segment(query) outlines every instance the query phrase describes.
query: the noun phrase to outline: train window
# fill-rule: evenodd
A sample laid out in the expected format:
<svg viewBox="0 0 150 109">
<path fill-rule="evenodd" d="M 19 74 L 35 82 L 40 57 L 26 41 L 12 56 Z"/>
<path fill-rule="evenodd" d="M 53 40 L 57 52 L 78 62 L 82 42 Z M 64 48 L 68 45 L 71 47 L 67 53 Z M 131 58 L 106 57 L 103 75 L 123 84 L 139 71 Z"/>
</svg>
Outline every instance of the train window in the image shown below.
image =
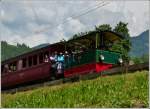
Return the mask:
<svg viewBox="0 0 150 109">
<path fill-rule="evenodd" d="M 33 65 L 37 65 L 37 55 L 34 55 L 33 58 Z"/>
<path fill-rule="evenodd" d="M 39 63 L 43 63 L 43 55 L 44 54 L 40 53 L 39 58 Z"/>
<path fill-rule="evenodd" d="M 27 67 L 27 59 L 25 57 L 23 60 L 23 68 Z"/>
<path fill-rule="evenodd" d="M 28 59 L 28 63 L 29 67 L 31 67 L 33 63 L 32 64 L 32 59 L 31 55 Z"/>
<path fill-rule="evenodd" d="M 13 72 L 17 70 L 17 62 L 13 62 L 9 64 L 9 72 Z M 21 64 L 19 62 L 18 68 L 21 69 Z M 20 61 L 20 60 L 19 59 L 19 61 Z"/>
</svg>

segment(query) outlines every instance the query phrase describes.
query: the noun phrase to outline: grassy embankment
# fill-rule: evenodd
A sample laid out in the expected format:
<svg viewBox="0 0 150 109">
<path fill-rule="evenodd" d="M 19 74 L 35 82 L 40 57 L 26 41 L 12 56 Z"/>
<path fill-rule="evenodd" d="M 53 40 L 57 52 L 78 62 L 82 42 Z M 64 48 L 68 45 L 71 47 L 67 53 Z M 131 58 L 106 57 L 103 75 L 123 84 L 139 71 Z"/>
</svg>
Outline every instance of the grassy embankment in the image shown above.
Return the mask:
<svg viewBox="0 0 150 109">
<path fill-rule="evenodd" d="M 109 76 L 101 78 L 101 77 L 98 78 L 93 80 L 79 81 L 81 82 L 63 84 L 58 86 L 45 87 L 29 91 L 23 92 L 19 92 L 15 94 L 11 95 L 12 94 L 2 94 L 2 107 L 54 107 L 148 107 L 148 71 L 143 71 L 141 72 L 136 72 L 131 74 L 119 75 Z"/>
</svg>

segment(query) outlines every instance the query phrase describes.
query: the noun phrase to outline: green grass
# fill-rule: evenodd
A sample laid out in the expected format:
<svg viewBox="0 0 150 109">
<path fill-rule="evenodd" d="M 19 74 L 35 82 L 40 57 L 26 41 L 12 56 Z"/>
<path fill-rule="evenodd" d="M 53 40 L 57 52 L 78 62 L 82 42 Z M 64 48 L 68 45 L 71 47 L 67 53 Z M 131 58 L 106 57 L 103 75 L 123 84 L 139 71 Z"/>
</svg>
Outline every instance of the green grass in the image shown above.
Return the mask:
<svg viewBox="0 0 150 109">
<path fill-rule="evenodd" d="M 110 107 L 108 108 L 115 107 L 138 107 L 142 105 L 142 107 L 148 107 L 148 71 L 144 71 L 140 72 L 136 72 L 131 74 L 108 76 L 91 80 L 82 81 L 74 83 L 69 83 L 56 86 L 46 87 L 41 88 L 29 91 L 16 93 L 17 94 L 2 94 L 2 100 L 1 98 L 2 103 L 2 107 L 18 107 L 16 108 L 25 107 L 33 107 L 37 108 L 48 107 L 82 107 Z"/>
</svg>

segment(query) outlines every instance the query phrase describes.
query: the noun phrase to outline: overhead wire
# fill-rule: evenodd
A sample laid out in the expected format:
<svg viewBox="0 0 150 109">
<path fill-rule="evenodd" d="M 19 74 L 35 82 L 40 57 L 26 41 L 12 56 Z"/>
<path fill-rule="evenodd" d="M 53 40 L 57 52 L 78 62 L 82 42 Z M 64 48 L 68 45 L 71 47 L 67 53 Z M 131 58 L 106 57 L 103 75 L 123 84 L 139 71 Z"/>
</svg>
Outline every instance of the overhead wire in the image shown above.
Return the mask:
<svg viewBox="0 0 150 109">
<path fill-rule="evenodd" d="M 90 9 L 88 9 L 84 12 L 80 14 L 76 15 L 72 15 L 68 18 L 73 18 L 71 19 L 67 19 L 63 21 L 63 22 L 56 25 L 52 27 L 50 26 L 45 27 L 42 29 L 33 31 L 31 34 L 35 34 L 35 35 L 43 32 L 46 31 L 51 28 L 55 28 L 59 26 L 60 25 L 64 24 L 72 20 L 73 19 L 75 19 L 87 14 L 100 8 L 110 3 L 108 2 L 103 1 L 94 6 L 94 8 Z M 35 19 L 37 23 L 38 25 L 39 23 L 38 24 L 39 19 L 38 21 L 38 15 L 35 10 L 31 5 L 30 3 L 29 7 L 30 6 L 34 14 Z M 12 32 L 16 34 L 18 33 L 16 32 Z M 25 34 L 24 38 L 26 36 Z"/>
<path fill-rule="evenodd" d="M 34 15 L 34 18 L 37 24 L 40 25 L 39 22 L 38 14 L 37 13 L 35 9 L 35 7 L 34 9 L 32 5 L 29 1 L 29 5 L 28 5 L 31 9 Z"/>
<path fill-rule="evenodd" d="M 103 0 L 100 4 L 99 2 L 98 4 L 93 7 L 95 8 L 90 9 L 89 9 L 85 12 L 78 15 L 71 15 L 71 17 L 69 18 L 74 18 L 74 19 L 80 17 L 89 13 L 93 11 L 106 5 L 110 3 L 105 3 Z M 48 29 L 54 28 L 58 27 L 58 26 L 66 23 L 72 20 L 72 19 L 67 19 L 63 21 L 63 22 L 56 25 L 52 27 L 50 26 L 45 27 L 42 29 L 33 31 L 31 34 L 34 35 L 39 34 L 43 32 L 48 31 Z M 36 16 L 38 16 L 34 9 L 32 8 L 33 13 L 34 13 L 36 18 L 35 18 L 37 22 L 38 17 Z M 101 4 L 102 4 L 102 5 L 101 6 Z M 31 6 L 31 5 L 30 4 L 30 6 Z M 95 7 L 95 6 L 96 6 L 97 7 Z M 58 34 L 59 34 L 59 33 L 58 32 Z M 24 35 L 24 37 L 25 37 L 25 36 Z"/>
<path fill-rule="evenodd" d="M 100 8 L 108 4 L 109 4 L 109 2 L 105 3 L 106 2 L 103 2 L 104 4 L 101 3 L 102 5 L 99 4 L 98 6 L 91 9 L 85 12 L 78 15 L 73 15 L 68 18 L 71 18 L 76 19 L 77 18 L 87 14 Z M 35 33 L 39 33 L 43 32 L 48 29 L 52 28 L 54 27 L 49 26 L 46 27 L 40 30 L 36 31 L 35 32 Z M 72 20 L 73 19 L 67 19 L 61 23 L 58 24 L 54 26 L 55 27 L 56 27 L 63 24 L 68 22 Z"/>
<path fill-rule="evenodd" d="M 57 29 L 56 27 L 58 27 L 58 26 L 66 23 L 72 20 L 72 19 L 67 19 L 62 22 L 63 22 L 54 26 L 55 27 L 47 26 L 47 27 L 45 27 L 44 28 L 36 31 L 34 31 L 34 33 L 33 34 L 39 34 L 45 31 L 47 31 L 48 29 L 50 29 L 50 28 L 56 28 Z M 77 18 L 83 15 L 82 14 L 78 14 L 78 15 L 71 15 L 70 18 Z M 85 10 L 84 11 L 86 11 L 84 12 L 85 15 L 87 13 L 91 11 L 91 8 L 90 9 L 88 8 Z M 95 6 L 99 6 L 100 4 L 105 3 L 103 0 L 101 3 L 98 3 L 98 4 L 94 5 L 94 8 Z M 56 33 L 60 34 L 60 36 L 63 36 L 59 32 Z M 92 8 L 92 10 L 94 9 Z M 85 13 L 85 12 L 87 12 Z M 83 11 L 83 10 L 82 10 Z"/>
<path fill-rule="evenodd" d="M 90 7 L 85 8 L 87 9 L 81 10 L 80 9 L 80 13 L 86 12 L 87 11 L 93 8 L 93 7 L 101 5 L 103 3 L 104 3 L 106 2 L 102 0 L 101 2 L 97 4 Z M 74 17 L 78 15 L 73 14 L 69 17 Z"/>
</svg>

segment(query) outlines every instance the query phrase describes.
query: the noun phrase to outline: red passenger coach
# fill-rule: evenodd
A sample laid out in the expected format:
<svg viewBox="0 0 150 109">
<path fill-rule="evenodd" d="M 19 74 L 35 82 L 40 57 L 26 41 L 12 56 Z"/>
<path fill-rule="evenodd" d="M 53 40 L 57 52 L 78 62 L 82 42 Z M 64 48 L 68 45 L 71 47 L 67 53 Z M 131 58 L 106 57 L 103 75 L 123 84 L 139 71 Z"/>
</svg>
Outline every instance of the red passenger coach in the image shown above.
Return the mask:
<svg viewBox="0 0 150 109">
<path fill-rule="evenodd" d="M 35 50 L 31 52 L 18 56 L 14 58 L 9 59 L 2 62 L 2 74 L 1 83 L 2 89 L 14 87 L 20 84 L 28 83 L 36 80 L 36 81 L 44 79 L 50 79 L 52 75 L 51 76 L 50 70 L 51 72 L 51 63 L 45 58 L 46 54 L 48 58 L 51 53 L 52 53 L 56 50 L 60 52 L 64 49 L 64 44 L 60 42 L 61 43 L 56 43 L 40 49 Z"/>
</svg>

